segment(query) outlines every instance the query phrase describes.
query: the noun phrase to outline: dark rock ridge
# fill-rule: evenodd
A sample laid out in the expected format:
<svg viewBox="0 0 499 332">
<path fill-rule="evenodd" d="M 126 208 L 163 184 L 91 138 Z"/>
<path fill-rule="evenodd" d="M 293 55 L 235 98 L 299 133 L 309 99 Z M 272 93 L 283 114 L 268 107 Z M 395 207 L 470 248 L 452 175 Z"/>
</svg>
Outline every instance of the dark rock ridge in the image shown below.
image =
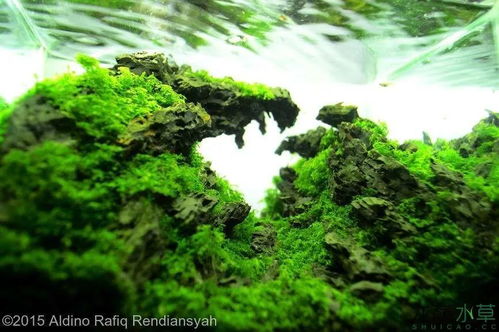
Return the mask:
<svg viewBox="0 0 499 332">
<path fill-rule="evenodd" d="M 288 151 L 292 153 L 297 153 L 301 156 L 305 158 L 309 158 L 315 156 L 320 149 L 320 144 L 321 140 L 326 133 L 326 129 L 322 127 L 318 127 L 317 129 L 310 130 L 304 134 L 293 136 L 287 137 L 280 145 L 276 151 L 277 154 L 281 155 L 283 151 Z"/>
<path fill-rule="evenodd" d="M 204 110 L 198 105 L 187 103 L 188 104 L 176 105 L 153 113 L 147 117 L 134 120 L 129 124 L 126 132 L 120 139 L 120 143 L 128 147 L 130 154 L 143 153 L 150 153 L 156 155 L 168 151 L 175 153 L 187 154 L 194 143 L 198 142 L 209 135 L 211 123 L 207 116 L 203 116 Z"/>
<path fill-rule="evenodd" d="M 347 123 L 341 123 L 339 126 L 339 137 L 344 151 L 342 155 L 332 155 L 329 160 L 329 167 L 332 171 L 333 175 L 331 182 L 332 199 L 340 205 L 350 204 L 354 197 L 363 193 L 366 188 L 369 188 L 382 197 L 398 202 L 413 195 L 421 186 L 413 175 L 402 164 L 392 157 L 382 155 L 373 149 L 370 142 L 366 139 L 367 133 L 360 130 L 354 125 Z"/>
<path fill-rule="evenodd" d="M 259 123 L 261 132 L 265 134 L 265 114 L 271 115 L 281 130 L 294 126 L 299 110 L 297 106 L 291 99 L 288 91 L 278 88 L 271 88 L 272 97 L 267 99 L 246 95 L 239 90 L 236 85 L 228 84 L 214 80 L 207 80 L 195 74 L 190 67 L 185 65 L 180 67 L 169 62 L 163 54 L 139 52 L 137 53 L 124 55 L 117 57 L 117 65 L 113 68 L 117 71 L 119 67 L 128 67 L 133 73 L 140 74 L 144 73 L 153 75 L 163 82 L 172 86 L 175 91 L 185 96 L 189 102 L 198 103 L 207 111 L 211 118 L 211 127 L 205 134 L 212 137 L 222 134 L 235 135 L 236 142 L 239 148 L 244 145 L 243 137 L 246 126 L 254 120 Z"/>
</svg>

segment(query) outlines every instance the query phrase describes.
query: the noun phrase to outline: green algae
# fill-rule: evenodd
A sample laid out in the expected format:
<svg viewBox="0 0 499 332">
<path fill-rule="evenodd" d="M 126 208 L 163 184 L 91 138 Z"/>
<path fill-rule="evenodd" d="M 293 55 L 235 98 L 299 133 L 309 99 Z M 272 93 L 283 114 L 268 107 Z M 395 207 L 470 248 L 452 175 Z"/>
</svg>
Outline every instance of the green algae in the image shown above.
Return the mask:
<svg viewBox="0 0 499 332">
<path fill-rule="evenodd" d="M 190 148 L 180 153 L 166 143 L 159 152 L 148 144 L 132 150 L 123 140 L 138 125 L 151 122 L 144 136 L 155 137 L 150 131 L 163 123 L 150 120 L 164 111 L 176 121 L 191 113 L 210 117 L 169 85 L 146 73 L 138 75 L 125 68 L 116 72 L 101 68 L 95 60 L 81 55 L 78 59 L 87 71 L 82 76 L 70 73 L 39 83 L 15 104 L 12 115 L 5 118 L 4 144 L 0 147 L 0 272 L 2 312 L 7 304 L 10 312 L 70 312 L 76 315 L 99 313 L 141 314 L 147 316 L 216 317 L 218 330 L 332 330 L 407 329 L 422 308 L 496 301 L 498 253 L 497 227 L 492 223 L 498 202 L 497 147 L 498 131 L 494 114 L 479 124 L 464 138 L 448 142 L 439 139 L 433 146 L 416 141 L 399 144 L 388 139 L 386 126 L 362 119 L 338 124 L 338 128 L 325 130 L 314 155 L 302 159 L 290 168 L 283 169 L 266 196 L 263 218 L 247 211 L 242 195 L 211 170 L 197 150 L 195 141 L 185 138 Z M 43 106 L 59 117 L 36 118 L 34 123 L 23 117 L 23 112 Z M 39 125 L 48 135 L 33 138 L 24 131 L 26 120 L 31 131 Z M 178 131 L 177 125 L 161 127 L 161 131 Z M 56 125 L 62 119 L 73 125 L 68 128 Z M 263 97 L 251 89 L 254 98 Z M 179 130 L 186 138 L 191 132 Z M 216 84 L 234 84 L 229 80 Z"/>
</svg>

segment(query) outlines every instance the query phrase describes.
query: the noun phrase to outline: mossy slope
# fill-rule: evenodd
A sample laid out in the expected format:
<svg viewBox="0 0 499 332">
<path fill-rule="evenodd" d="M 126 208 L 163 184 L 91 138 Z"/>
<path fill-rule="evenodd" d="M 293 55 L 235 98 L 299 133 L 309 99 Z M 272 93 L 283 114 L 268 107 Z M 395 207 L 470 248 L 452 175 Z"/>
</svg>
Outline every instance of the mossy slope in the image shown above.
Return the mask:
<svg viewBox="0 0 499 332">
<path fill-rule="evenodd" d="M 321 140 L 313 155 L 306 151 L 307 159 L 302 159 L 294 167 L 282 169 L 276 181 L 278 191 L 269 191 L 266 215 L 274 217 L 283 216 L 284 221 L 304 233 L 320 225 L 325 235 L 319 240 L 327 254 L 314 262 L 310 269 L 317 278 L 327 282 L 335 294 L 337 322 L 341 322 L 344 329 L 388 328 L 411 329 L 411 322 L 429 323 L 428 318 L 420 315 L 427 308 L 457 307 L 459 303 L 481 304 L 497 303 L 498 297 L 498 236 L 497 214 L 498 198 L 498 115 L 493 113 L 474 127 L 472 133 L 460 139 L 449 142 L 438 140 L 434 145 L 412 140 L 401 145 L 386 138 L 387 128 L 367 120 L 359 119 L 355 111 L 350 123 L 337 121 L 350 106 L 340 109 L 335 105 L 332 122 L 338 129 L 321 130 Z M 318 131 L 311 131 L 306 134 L 287 139 L 280 148 L 304 154 L 300 149 L 304 142 L 317 141 Z M 318 245 L 311 238 L 304 246 Z"/>
</svg>

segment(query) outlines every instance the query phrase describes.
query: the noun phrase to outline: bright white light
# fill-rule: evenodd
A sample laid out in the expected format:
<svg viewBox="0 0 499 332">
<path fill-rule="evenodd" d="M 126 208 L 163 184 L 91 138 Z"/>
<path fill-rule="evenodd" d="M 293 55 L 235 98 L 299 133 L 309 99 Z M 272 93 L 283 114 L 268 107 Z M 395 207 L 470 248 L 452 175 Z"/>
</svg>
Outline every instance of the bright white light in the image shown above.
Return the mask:
<svg viewBox="0 0 499 332">
<path fill-rule="evenodd" d="M 33 86 L 37 79 L 37 77 L 43 77 L 44 63 L 44 53 L 42 49 L 8 49 L 0 48 L 0 72 L 2 72 L 2 79 L 0 79 L 0 96 L 11 102 L 24 93 Z"/>
</svg>

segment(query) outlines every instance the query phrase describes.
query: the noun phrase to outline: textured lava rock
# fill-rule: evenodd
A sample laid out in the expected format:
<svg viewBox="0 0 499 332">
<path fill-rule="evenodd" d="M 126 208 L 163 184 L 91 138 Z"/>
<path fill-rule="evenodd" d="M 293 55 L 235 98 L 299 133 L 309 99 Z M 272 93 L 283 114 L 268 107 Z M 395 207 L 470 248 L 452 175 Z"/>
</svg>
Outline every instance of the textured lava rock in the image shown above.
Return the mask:
<svg viewBox="0 0 499 332">
<path fill-rule="evenodd" d="M 331 254 L 333 258 L 333 262 L 330 270 L 336 273 L 336 278 L 340 280 L 334 281 L 338 285 L 346 285 L 349 281 L 372 280 L 382 282 L 387 282 L 390 278 L 390 274 L 382 261 L 374 256 L 368 251 L 363 248 L 357 246 L 349 239 L 343 238 L 332 232 L 325 235 L 325 245 L 327 249 Z"/>
<path fill-rule="evenodd" d="M 336 128 L 340 123 L 345 122 L 352 122 L 359 117 L 357 111 L 357 107 L 349 105 L 343 105 L 343 103 L 339 103 L 334 105 L 328 105 L 321 108 L 317 117 L 317 119 Z"/>
<path fill-rule="evenodd" d="M 300 213 L 304 211 L 309 204 L 311 203 L 312 199 L 301 194 L 297 190 L 293 183 L 296 179 L 296 172 L 291 168 L 282 168 L 280 171 L 281 182 L 277 185 L 281 193 L 280 199 L 283 205 L 283 212 L 282 212 L 284 216 L 292 216 Z"/>
<path fill-rule="evenodd" d="M 255 231 L 252 235 L 251 246 L 254 251 L 258 253 L 268 252 L 274 247 L 276 239 L 277 234 L 273 226 L 269 224 L 265 223 L 261 225 L 259 230 Z"/>
<path fill-rule="evenodd" d="M 238 147 L 244 146 L 243 137 L 245 128 L 251 121 L 255 120 L 259 123 L 261 132 L 265 134 L 265 114 L 270 114 L 277 123 L 281 131 L 292 126 L 296 120 L 299 110 L 291 99 L 288 91 L 278 88 L 271 88 L 272 98 L 263 98 L 242 93 L 235 85 L 205 79 L 192 74 L 192 69 L 188 66 L 179 67 L 170 64 L 164 55 L 157 53 L 148 53 L 141 52 L 132 54 L 123 55 L 117 58 L 117 64 L 113 70 L 117 71 L 119 67 L 128 67 L 133 72 L 139 74 L 143 73 L 155 75 L 161 81 L 172 86 L 174 90 L 186 97 L 188 102 L 198 103 L 206 110 L 211 117 L 212 126 L 209 132 L 211 137 L 217 136 L 221 134 L 234 135 Z"/>
<path fill-rule="evenodd" d="M 160 207 L 143 199 L 135 201 L 130 201 L 123 207 L 119 214 L 120 229 L 119 233 L 124 240 L 129 250 L 124 266 L 124 270 L 138 284 L 142 284 L 157 275 L 160 267 L 161 259 L 167 246 L 165 239 L 161 234 L 160 221 L 164 213 Z"/>
<path fill-rule="evenodd" d="M 292 153 L 297 153 L 301 156 L 305 158 L 309 158 L 315 156 L 318 152 L 320 148 L 320 144 L 321 140 L 326 133 L 326 129 L 322 127 L 318 127 L 317 129 L 311 130 L 304 134 L 293 136 L 287 137 L 280 145 L 276 151 L 277 154 L 281 155 L 283 151 L 288 151 Z"/>
<path fill-rule="evenodd" d="M 16 107 L 16 111 L 12 114 L 8 120 L 7 128 L 4 141 L 1 148 L 3 152 L 14 148 L 25 149 L 47 140 L 62 142 L 70 142 L 74 137 L 83 135 L 82 131 L 77 128 L 75 120 L 71 118 L 52 106 L 46 97 L 35 95 L 24 100 Z"/>
<path fill-rule="evenodd" d="M 230 203 L 224 206 L 222 213 L 216 221 L 216 225 L 222 225 L 225 233 L 230 236 L 232 233 L 235 226 L 240 223 L 244 221 L 248 215 L 251 209 L 249 205 L 243 202 L 236 202 L 234 203 Z"/>
<path fill-rule="evenodd" d="M 153 75 L 161 81 L 170 85 L 173 81 L 176 72 L 178 71 L 178 67 L 166 58 L 163 53 L 141 51 L 131 54 L 124 54 L 116 57 L 115 71 L 120 67 L 128 67 L 132 73 L 139 75 L 145 73 L 145 75 Z"/>
<path fill-rule="evenodd" d="M 172 205 L 175 219 L 179 222 L 182 230 L 186 232 L 191 233 L 195 231 L 198 225 L 209 223 L 213 219 L 211 211 L 217 202 L 216 198 L 201 193 L 197 193 L 184 197 L 180 197 L 175 200 Z"/>
<path fill-rule="evenodd" d="M 132 121 L 128 127 L 127 131 L 120 139 L 120 143 L 128 147 L 129 153 L 133 154 L 140 153 L 147 153 L 155 155 L 168 151 L 175 153 L 185 154 L 189 153 L 192 145 L 209 135 L 208 132 L 211 125 L 211 121 L 209 115 L 199 106 L 191 104 L 174 105 L 164 110 L 155 112 L 146 118 L 140 118 Z"/>
<path fill-rule="evenodd" d="M 368 221 L 376 221 L 377 219 L 386 217 L 388 212 L 394 206 L 388 201 L 375 197 L 363 197 L 353 201 L 351 205 L 352 205 L 353 211 L 357 216 L 364 219 Z"/>
<path fill-rule="evenodd" d="M 354 196 L 361 195 L 366 188 L 369 188 L 382 198 L 398 201 L 413 196 L 416 191 L 421 190 L 421 185 L 413 175 L 399 162 L 393 158 L 379 154 L 377 151 L 373 150 L 370 142 L 368 132 L 348 123 L 343 123 L 339 125 L 339 137 L 344 149 L 344 156 L 331 155 L 329 165 L 333 173 L 333 177 L 331 179 L 332 199 L 339 204 L 343 205 L 351 202 Z"/>
</svg>

